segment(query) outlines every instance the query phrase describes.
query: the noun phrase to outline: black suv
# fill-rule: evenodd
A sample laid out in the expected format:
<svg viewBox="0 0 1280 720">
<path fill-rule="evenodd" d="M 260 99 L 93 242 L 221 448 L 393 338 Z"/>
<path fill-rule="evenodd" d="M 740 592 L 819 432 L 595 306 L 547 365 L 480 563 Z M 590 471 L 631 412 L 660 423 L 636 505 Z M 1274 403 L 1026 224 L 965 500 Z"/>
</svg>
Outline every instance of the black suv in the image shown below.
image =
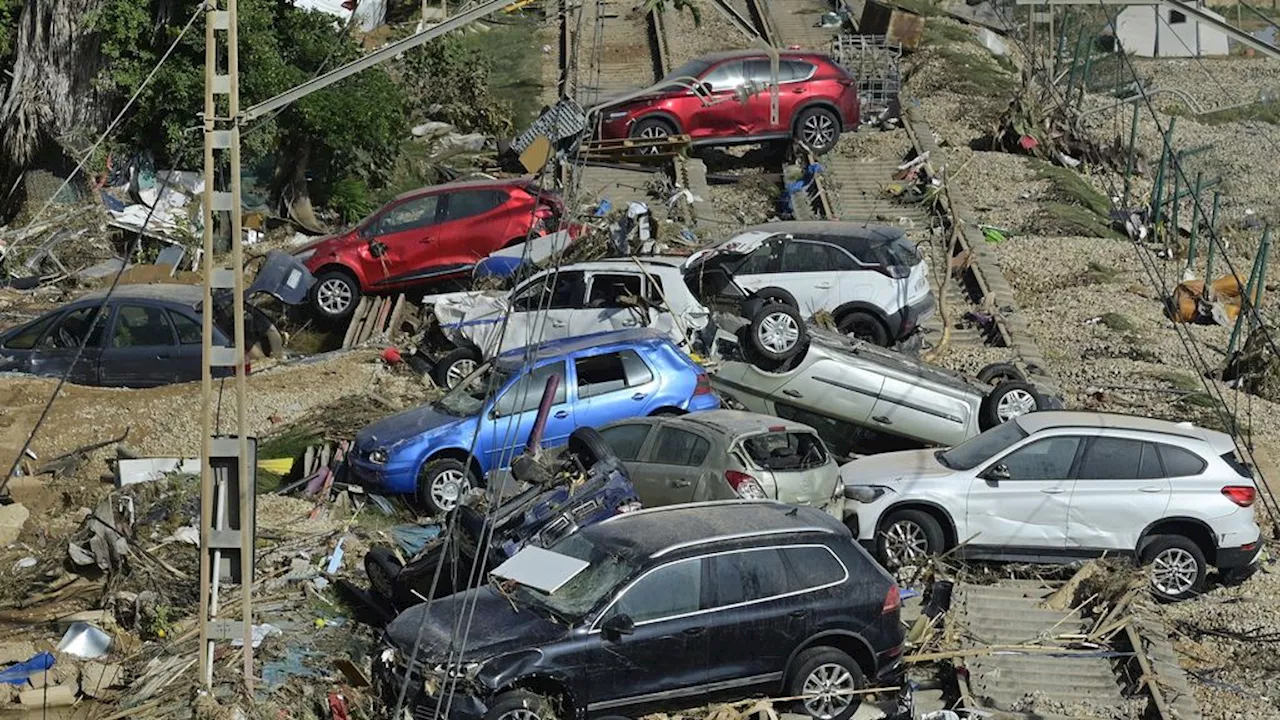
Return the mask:
<svg viewBox="0 0 1280 720">
<path fill-rule="evenodd" d="M 499 578 L 507 565 L 496 569 L 489 585 L 408 609 L 386 628 L 387 647 L 373 662 L 379 693 L 394 708 L 403 687 L 412 717 L 473 720 L 544 720 L 624 715 L 633 716 L 755 696 L 804 697 L 796 709 L 820 720 L 847 720 L 866 697 L 848 692 L 861 687 L 898 685 L 903 636 L 898 589 L 891 578 L 854 542 L 847 527 L 820 510 L 768 501 L 735 501 L 672 506 L 619 515 L 576 532 L 544 550 L 529 549 L 531 562 L 504 577 L 569 565 L 568 577 L 549 593 Z M 405 678 L 407 661 L 417 648 L 413 677 Z"/>
</svg>

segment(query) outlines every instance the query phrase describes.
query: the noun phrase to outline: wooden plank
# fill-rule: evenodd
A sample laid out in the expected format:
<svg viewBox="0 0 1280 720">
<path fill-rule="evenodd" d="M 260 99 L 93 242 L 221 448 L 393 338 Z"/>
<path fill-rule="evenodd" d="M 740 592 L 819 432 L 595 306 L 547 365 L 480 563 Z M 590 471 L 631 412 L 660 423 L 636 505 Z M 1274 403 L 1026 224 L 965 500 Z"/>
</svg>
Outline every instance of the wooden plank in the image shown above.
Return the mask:
<svg viewBox="0 0 1280 720">
<path fill-rule="evenodd" d="M 405 308 L 408 303 L 406 295 L 402 293 L 398 296 L 392 309 L 386 331 L 388 340 L 391 340 L 399 331 L 399 327 L 404 314 Z"/>
<path fill-rule="evenodd" d="M 347 349 L 351 347 L 360 322 L 365 312 L 369 298 L 365 295 L 359 302 L 354 312 L 349 320 L 347 329 L 343 339 L 342 348 Z"/>
</svg>

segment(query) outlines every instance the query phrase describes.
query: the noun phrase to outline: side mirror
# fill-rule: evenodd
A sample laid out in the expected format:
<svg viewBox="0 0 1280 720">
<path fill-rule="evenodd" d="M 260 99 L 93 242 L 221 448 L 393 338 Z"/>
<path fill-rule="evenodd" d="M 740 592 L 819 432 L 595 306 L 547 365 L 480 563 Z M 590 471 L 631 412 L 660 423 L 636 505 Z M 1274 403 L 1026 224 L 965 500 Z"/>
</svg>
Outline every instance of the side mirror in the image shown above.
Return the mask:
<svg viewBox="0 0 1280 720">
<path fill-rule="evenodd" d="M 1007 466 L 1002 463 L 999 463 L 992 467 L 986 474 L 985 479 L 995 481 L 1010 480 L 1010 472 Z"/>
<path fill-rule="evenodd" d="M 621 636 L 633 634 L 635 627 L 633 620 L 629 615 L 623 614 L 617 614 L 612 616 L 602 624 L 601 629 L 606 638 L 612 641 L 618 640 Z"/>
</svg>

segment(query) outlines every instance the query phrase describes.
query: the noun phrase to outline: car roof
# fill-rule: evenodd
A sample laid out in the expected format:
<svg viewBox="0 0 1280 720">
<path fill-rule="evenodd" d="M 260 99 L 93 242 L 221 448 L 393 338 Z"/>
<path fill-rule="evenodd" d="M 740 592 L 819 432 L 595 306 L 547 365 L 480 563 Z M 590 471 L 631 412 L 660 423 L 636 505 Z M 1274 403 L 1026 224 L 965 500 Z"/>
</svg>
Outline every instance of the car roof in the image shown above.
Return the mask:
<svg viewBox="0 0 1280 720">
<path fill-rule="evenodd" d="M 1220 432 L 1203 428 L 1187 423 L 1179 423 L 1141 416 L 1112 413 L 1077 411 L 1056 411 L 1050 410 L 1025 414 L 1015 419 L 1025 432 L 1032 434 L 1051 429 L 1070 428 L 1098 428 L 1155 433 L 1202 441 L 1215 446 L 1221 445 L 1223 440 L 1231 444 L 1230 436 Z"/>
<path fill-rule="evenodd" d="M 532 180 L 528 175 L 514 178 L 464 180 L 449 182 L 420 188 L 402 193 L 394 198 L 393 202 L 431 194 L 444 190 L 473 189 L 495 189 L 526 184 Z"/>
<path fill-rule="evenodd" d="M 132 299 L 165 301 L 175 304 L 194 307 L 203 301 L 204 285 L 197 285 L 174 283 L 152 283 L 148 284 L 119 284 L 113 291 L 105 290 L 92 291 L 77 298 L 76 302 L 103 300 L 110 293 L 112 298 L 118 300 Z"/>
<path fill-rule="evenodd" d="M 542 342 L 532 348 L 539 359 L 569 355 L 586 349 L 599 348 L 604 351 L 613 346 L 641 344 L 651 344 L 668 340 L 666 335 L 650 328 L 632 328 L 618 331 L 607 331 Z M 502 364 L 521 364 L 529 350 L 526 346 L 506 351 L 498 356 L 498 361 Z"/>
<path fill-rule="evenodd" d="M 898 227 L 857 222 L 831 221 L 779 221 L 745 228 L 734 235 L 730 240 L 750 234 L 790 234 L 810 239 L 827 241 L 851 249 L 859 249 L 888 243 L 905 237 L 905 232 Z"/>
<path fill-rule="evenodd" d="M 787 431 L 803 431 L 816 432 L 809 426 L 775 417 L 751 412 L 726 409 L 720 409 L 669 418 L 669 421 L 696 424 L 732 437 L 736 437 L 748 434 L 767 432 L 771 428 L 783 428 Z"/>
<path fill-rule="evenodd" d="M 769 53 L 760 49 L 744 49 L 742 50 L 724 51 L 702 55 L 696 59 L 710 63 L 714 63 L 729 59 L 763 57 L 767 57 Z M 817 58 L 830 59 L 830 55 L 817 51 L 796 49 L 798 50 L 778 50 L 779 59 L 792 59 Z"/>
<path fill-rule="evenodd" d="M 562 266 L 558 269 L 561 273 L 574 270 L 595 271 L 628 271 L 634 273 L 641 269 L 637 266 L 637 262 L 647 270 L 661 270 L 667 268 L 678 268 L 685 258 L 678 256 L 654 256 L 624 260 L 607 260 L 585 261 Z"/>
<path fill-rule="evenodd" d="M 736 500 L 693 503 L 653 508 L 617 515 L 578 531 L 594 543 L 628 549 L 637 557 L 653 557 L 666 555 L 684 548 L 717 542 L 784 534 L 813 533 L 841 534 L 845 527 L 825 512 L 814 508 L 789 505 L 771 500 Z"/>
</svg>

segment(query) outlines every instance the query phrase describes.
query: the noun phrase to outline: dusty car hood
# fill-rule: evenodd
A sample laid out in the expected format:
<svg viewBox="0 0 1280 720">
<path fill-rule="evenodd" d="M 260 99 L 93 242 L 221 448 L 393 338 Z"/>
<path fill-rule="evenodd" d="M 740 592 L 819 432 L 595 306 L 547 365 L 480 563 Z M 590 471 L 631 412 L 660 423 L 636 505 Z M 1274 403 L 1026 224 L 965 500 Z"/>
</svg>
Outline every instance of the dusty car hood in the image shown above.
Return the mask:
<svg viewBox="0 0 1280 720">
<path fill-rule="evenodd" d="M 459 643 L 454 631 L 455 620 L 474 612 L 464 651 L 460 659 L 454 654 L 455 661 L 467 662 L 481 660 L 516 650 L 535 647 L 564 635 L 567 629 L 527 609 L 513 609 L 512 604 L 486 586 L 426 603 L 419 604 L 402 613 L 386 627 L 386 637 L 398 650 L 407 655 L 412 652 L 421 632 L 418 655 L 424 663 L 443 662 L 449 657 L 450 642 Z"/>
<path fill-rule="evenodd" d="M 883 453 L 862 457 L 840 467 L 840 475 L 845 485 L 893 485 L 904 481 L 947 476 L 955 472 L 942 465 L 936 458 L 937 449 L 922 449 Z"/>
<path fill-rule="evenodd" d="M 425 405 L 375 421 L 359 431 L 356 436 L 357 446 L 363 448 L 388 447 L 439 428 L 470 421 L 474 418 L 454 416 L 437 410 L 431 405 Z"/>
<path fill-rule="evenodd" d="M 780 233 L 766 231 L 748 231 L 732 237 L 718 245 L 700 250 L 689 256 L 681 266 L 682 271 L 687 272 L 696 268 L 715 258 L 731 256 L 737 257 L 745 255 L 755 251 L 769 238 Z"/>
</svg>

